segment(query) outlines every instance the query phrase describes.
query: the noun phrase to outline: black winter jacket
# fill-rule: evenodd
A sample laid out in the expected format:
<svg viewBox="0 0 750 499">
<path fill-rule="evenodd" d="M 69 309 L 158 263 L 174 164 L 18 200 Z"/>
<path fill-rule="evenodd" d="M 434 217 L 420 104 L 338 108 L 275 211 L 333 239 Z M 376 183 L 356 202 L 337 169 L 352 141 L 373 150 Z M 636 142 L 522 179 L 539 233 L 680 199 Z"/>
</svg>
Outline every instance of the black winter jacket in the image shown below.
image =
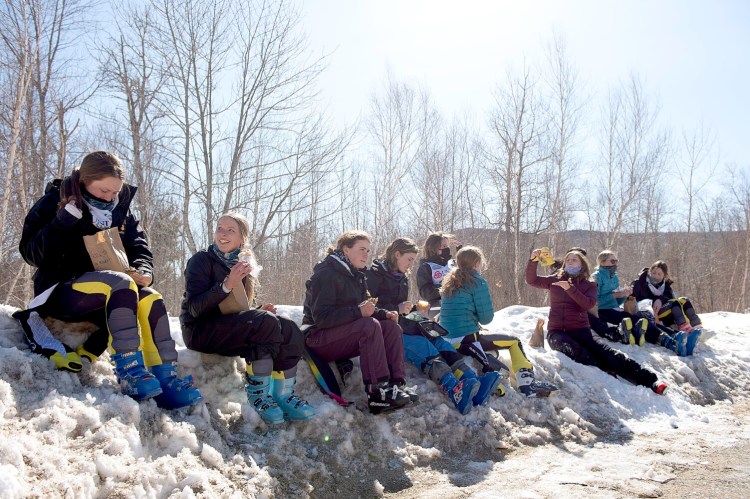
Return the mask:
<svg viewBox="0 0 750 499">
<path fill-rule="evenodd" d="M 69 227 L 57 217 L 60 200 L 60 179 L 56 179 L 46 186 L 45 195 L 36 202 L 25 218 L 19 250 L 25 261 L 37 269 L 34 275 L 34 291 L 35 296 L 55 284 L 72 280 L 87 272 L 95 270 L 84 244 L 83 236 L 94 234 L 101 230 L 93 225 L 91 213 L 84 203 L 82 208 L 83 216 Z M 119 195 L 119 201 L 113 211 L 112 227 L 117 227 L 130 264 L 141 273 L 153 274 L 152 257 L 144 232 L 139 229 L 139 222 L 130 210 L 130 204 L 138 188 L 125 184 Z M 75 218 L 67 212 L 61 215 L 71 221 Z"/>
<path fill-rule="evenodd" d="M 661 296 L 654 295 L 648 285 L 647 278 L 649 268 L 644 268 L 639 275 L 638 279 L 634 280 L 632 284 L 633 289 L 632 293 L 638 301 L 648 299 L 655 301 L 658 299 L 662 302 L 662 304 L 669 300 L 674 298 L 674 293 L 669 283 L 667 283 Z"/>
<path fill-rule="evenodd" d="M 221 286 L 231 270 L 212 251 L 204 250 L 198 252 L 188 260 L 184 274 L 185 280 L 185 290 L 181 307 L 180 321 L 183 328 L 191 331 L 201 323 L 221 315 L 219 305 L 228 295 Z"/>
<path fill-rule="evenodd" d="M 386 261 L 375 260 L 371 268 L 366 271 L 366 281 L 367 287 L 371 295 L 378 298 L 378 307 L 390 311 L 398 311 L 398 305 L 408 299 L 409 289 L 408 277 L 404 274 L 397 276 L 387 269 Z"/>
<path fill-rule="evenodd" d="M 303 324 L 325 329 L 336 327 L 350 323 L 362 317 L 359 304 L 369 297 L 364 271 L 356 270 L 346 264 L 333 255 L 329 255 L 316 265 L 312 277 L 306 282 L 306 293 L 303 310 Z M 387 320 L 387 311 L 376 307 L 373 317 L 380 320 Z"/>
<path fill-rule="evenodd" d="M 445 259 L 438 255 L 429 259 L 421 259 L 417 274 L 417 282 L 420 298 L 429 302 L 431 306 L 439 306 L 441 301 L 440 288 L 434 284 L 432 274 L 432 269 L 428 263 L 431 262 L 443 266 L 447 265 L 450 259 Z"/>
</svg>

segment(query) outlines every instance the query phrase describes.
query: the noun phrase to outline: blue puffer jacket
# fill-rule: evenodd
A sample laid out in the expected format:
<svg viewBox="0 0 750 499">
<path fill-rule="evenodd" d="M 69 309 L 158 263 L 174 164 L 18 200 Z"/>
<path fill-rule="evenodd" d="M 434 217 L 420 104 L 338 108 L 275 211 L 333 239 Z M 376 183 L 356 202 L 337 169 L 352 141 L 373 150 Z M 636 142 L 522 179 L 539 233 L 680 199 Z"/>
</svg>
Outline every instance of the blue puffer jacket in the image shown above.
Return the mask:
<svg viewBox="0 0 750 499">
<path fill-rule="evenodd" d="M 598 268 L 591 276 L 596 280 L 598 293 L 597 296 L 597 307 L 600 309 L 614 309 L 624 302 L 625 298 L 615 298 L 612 293 L 621 286 L 619 284 L 619 279 L 616 272 L 611 276 L 608 268 Z"/>
<path fill-rule="evenodd" d="M 489 289 L 487 281 L 477 272 L 472 269 L 471 273 L 475 280 L 474 284 L 457 290 L 450 296 L 443 295 L 441 306 L 439 323 L 448 330 L 448 338 L 459 338 L 479 331 L 479 324 L 487 324 L 491 322 L 494 316 L 494 312 Z"/>
</svg>

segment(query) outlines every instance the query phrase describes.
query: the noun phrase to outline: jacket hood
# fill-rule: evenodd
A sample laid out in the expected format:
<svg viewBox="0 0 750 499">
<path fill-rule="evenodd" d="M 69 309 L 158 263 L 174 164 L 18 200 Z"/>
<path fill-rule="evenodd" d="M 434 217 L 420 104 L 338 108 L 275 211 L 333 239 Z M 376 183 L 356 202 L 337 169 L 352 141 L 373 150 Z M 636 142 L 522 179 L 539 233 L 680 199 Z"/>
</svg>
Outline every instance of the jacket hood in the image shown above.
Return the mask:
<svg viewBox="0 0 750 499">
<path fill-rule="evenodd" d="M 315 265 L 314 269 L 314 273 L 316 273 L 323 269 L 329 267 L 333 270 L 342 274 L 350 276 L 354 276 L 352 270 L 349 265 L 344 262 L 334 255 L 330 254 L 317 264 Z"/>
</svg>

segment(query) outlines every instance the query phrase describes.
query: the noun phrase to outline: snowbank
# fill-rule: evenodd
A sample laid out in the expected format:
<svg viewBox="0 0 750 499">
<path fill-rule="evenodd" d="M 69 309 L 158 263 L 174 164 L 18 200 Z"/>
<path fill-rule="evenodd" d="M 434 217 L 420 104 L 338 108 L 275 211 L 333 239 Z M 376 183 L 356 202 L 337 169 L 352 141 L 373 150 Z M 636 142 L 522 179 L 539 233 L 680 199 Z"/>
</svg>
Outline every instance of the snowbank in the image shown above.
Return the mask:
<svg viewBox="0 0 750 499">
<path fill-rule="evenodd" d="M 241 377 L 242 361 L 195 353 L 184 348 L 177 319 L 171 319 L 173 337 L 178 344 L 180 373 L 193 375 L 206 400 L 191 410 L 163 411 L 151 401 L 140 404 L 120 394 L 106 355 L 76 375 L 55 370 L 48 360 L 29 351 L 9 306 L 0 307 L 0 497 L 40 496 L 239 497 L 371 497 L 399 493 L 428 498 L 464 492 L 477 496 L 567 495 L 653 494 L 681 466 L 694 461 L 701 451 L 750 437 L 746 422 L 731 416 L 732 402 L 746 396 L 750 382 L 750 317 L 722 312 L 701 314 L 710 336 L 692 358 L 680 358 L 660 347 L 616 346 L 651 368 L 671 386 L 665 398 L 575 362 L 551 350 L 525 348 L 539 376 L 562 387 L 558 395 L 549 399 L 526 399 L 513 389 L 466 416 L 456 413 L 434 384 L 409 366 L 410 383 L 417 386 L 420 404 L 383 416 L 373 416 L 360 409 L 339 407 L 315 389 L 308 367 L 301 365 L 298 390 L 316 408 L 318 416 L 308 423 L 288 423 L 270 430 L 246 403 Z M 497 311 L 489 331 L 515 334 L 526 344 L 538 318 L 546 318 L 547 309 L 516 306 Z M 363 409 L 366 397 L 356 370 L 353 383 L 345 389 L 345 396 Z M 85 338 L 83 330 L 66 326 L 62 334 L 73 347 Z M 279 313 L 299 321 L 302 308 L 279 306 Z"/>
</svg>

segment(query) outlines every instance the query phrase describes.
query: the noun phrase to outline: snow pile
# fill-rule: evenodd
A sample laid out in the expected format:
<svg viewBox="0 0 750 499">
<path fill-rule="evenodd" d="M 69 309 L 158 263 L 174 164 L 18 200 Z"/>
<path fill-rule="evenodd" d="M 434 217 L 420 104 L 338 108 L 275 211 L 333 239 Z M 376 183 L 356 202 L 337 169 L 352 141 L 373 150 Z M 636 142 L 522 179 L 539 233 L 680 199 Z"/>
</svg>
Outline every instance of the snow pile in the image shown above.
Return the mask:
<svg viewBox="0 0 750 499">
<path fill-rule="evenodd" d="M 417 386 L 420 404 L 379 417 L 364 412 L 365 396 L 357 370 L 343 395 L 361 408 L 342 408 L 317 391 L 308 368 L 301 364 L 297 389 L 316 409 L 318 417 L 306 423 L 286 423 L 270 430 L 246 403 L 241 374 L 244 362 L 185 350 L 176 318 L 170 320 L 178 347 L 181 374 L 192 374 L 207 401 L 189 410 L 163 411 L 152 401 L 139 404 L 120 393 L 106 355 L 77 374 L 56 371 L 48 360 L 30 353 L 10 307 L 0 305 L 0 492 L 0 498 L 27 495 L 85 497 L 117 495 L 159 497 L 193 496 L 280 497 L 380 496 L 408 489 L 428 496 L 463 491 L 481 497 L 488 483 L 494 489 L 523 480 L 525 492 L 551 496 L 562 487 L 587 487 L 586 493 L 652 495 L 658 486 L 673 477 L 676 468 L 693 461 L 703 448 L 725 445 L 749 436 L 745 424 L 731 415 L 732 403 L 747 395 L 750 384 L 750 317 L 722 312 L 701 315 L 711 335 L 692 358 L 681 358 L 660 347 L 615 346 L 656 371 L 670 386 L 666 398 L 583 365 L 549 349 L 526 349 L 538 377 L 560 385 L 560 394 L 549 399 L 526 399 L 506 383 L 507 395 L 463 417 L 452 408 L 433 382 L 409 366 L 410 384 Z M 548 309 L 516 306 L 498 311 L 488 330 L 517 335 L 526 345 L 538 318 L 546 318 Z M 74 347 L 85 338 L 84 330 L 66 325 L 62 336 Z M 300 321 L 302 308 L 279 306 L 279 314 Z M 506 495 L 523 495 L 522 489 Z"/>
</svg>

